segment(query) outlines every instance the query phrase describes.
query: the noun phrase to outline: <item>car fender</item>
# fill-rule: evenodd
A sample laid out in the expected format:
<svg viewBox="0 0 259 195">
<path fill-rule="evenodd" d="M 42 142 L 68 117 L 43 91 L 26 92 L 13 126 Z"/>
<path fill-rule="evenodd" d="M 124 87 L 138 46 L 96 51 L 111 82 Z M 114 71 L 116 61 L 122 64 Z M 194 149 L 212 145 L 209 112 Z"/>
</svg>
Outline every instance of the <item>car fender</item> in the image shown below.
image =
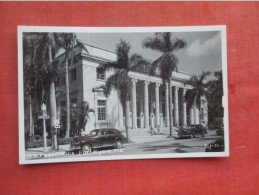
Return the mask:
<svg viewBox="0 0 259 195">
<path fill-rule="evenodd" d="M 80 143 L 81 147 L 87 144 L 91 145 L 92 148 L 96 148 L 104 146 L 103 145 L 103 143 L 99 141 L 95 140 L 86 140 L 84 141 L 83 141 Z"/>
<path fill-rule="evenodd" d="M 122 141 L 123 144 L 124 142 L 122 137 L 117 137 L 116 136 L 115 141 L 121 140 L 119 141 Z"/>
</svg>

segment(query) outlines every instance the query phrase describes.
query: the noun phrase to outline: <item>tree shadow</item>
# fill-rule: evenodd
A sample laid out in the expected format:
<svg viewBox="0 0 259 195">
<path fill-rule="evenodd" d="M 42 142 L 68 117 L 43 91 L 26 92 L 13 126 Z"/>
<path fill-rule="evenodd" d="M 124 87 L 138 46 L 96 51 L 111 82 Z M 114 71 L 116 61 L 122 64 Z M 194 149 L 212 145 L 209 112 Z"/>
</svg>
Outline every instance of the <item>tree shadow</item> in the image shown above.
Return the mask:
<svg viewBox="0 0 259 195">
<path fill-rule="evenodd" d="M 172 152 L 183 153 L 188 153 L 188 151 L 183 149 L 189 149 L 200 148 L 204 146 L 189 146 L 183 145 L 179 143 L 173 143 L 175 144 L 165 145 L 149 146 L 139 147 L 141 148 L 138 148 L 144 152 L 153 152 L 163 149 L 172 149 Z"/>
</svg>

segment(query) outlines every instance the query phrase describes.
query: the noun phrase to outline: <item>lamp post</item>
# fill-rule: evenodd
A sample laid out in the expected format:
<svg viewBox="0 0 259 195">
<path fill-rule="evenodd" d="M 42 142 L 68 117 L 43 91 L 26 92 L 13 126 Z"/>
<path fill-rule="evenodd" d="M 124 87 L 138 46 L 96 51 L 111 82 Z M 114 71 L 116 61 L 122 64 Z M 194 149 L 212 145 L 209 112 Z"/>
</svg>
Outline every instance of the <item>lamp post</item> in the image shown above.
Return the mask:
<svg viewBox="0 0 259 195">
<path fill-rule="evenodd" d="M 47 112 L 46 105 L 43 103 L 41 107 L 42 115 L 43 116 L 38 116 L 38 119 L 42 119 L 43 121 L 43 132 L 44 144 L 44 148 L 43 152 L 46 153 L 47 151 L 47 146 L 46 131 L 46 121 L 44 120 L 49 119 L 49 115 L 48 117 Z"/>
</svg>

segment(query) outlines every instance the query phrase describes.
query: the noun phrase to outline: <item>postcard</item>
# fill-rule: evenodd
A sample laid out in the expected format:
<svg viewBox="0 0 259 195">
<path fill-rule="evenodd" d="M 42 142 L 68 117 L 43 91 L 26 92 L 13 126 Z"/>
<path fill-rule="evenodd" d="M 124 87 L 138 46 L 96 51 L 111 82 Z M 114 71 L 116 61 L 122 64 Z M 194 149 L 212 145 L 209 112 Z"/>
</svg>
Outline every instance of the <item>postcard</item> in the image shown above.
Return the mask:
<svg viewBox="0 0 259 195">
<path fill-rule="evenodd" d="M 227 59 L 226 26 L 215 26 L 150 27 L 56 27 L 34 26 L 18 26 L 19 133 L 19 164 L 27 164 L 65 162 L 134 159 L 182 158 L 191 157 L 229 157 L 228 97 L 227 80 Z"/>
</svg>

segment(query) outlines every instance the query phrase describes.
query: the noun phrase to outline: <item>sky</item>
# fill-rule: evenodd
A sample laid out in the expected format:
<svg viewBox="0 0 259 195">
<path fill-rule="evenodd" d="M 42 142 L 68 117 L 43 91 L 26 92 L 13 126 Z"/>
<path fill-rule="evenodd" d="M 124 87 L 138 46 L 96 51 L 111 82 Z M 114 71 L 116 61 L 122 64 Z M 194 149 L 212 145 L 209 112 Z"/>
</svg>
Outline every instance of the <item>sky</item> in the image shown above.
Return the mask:
<svg viewBox="0 0 259 195">
<path fill-rule="evenodd" d="M 172 32 L 172 38 L 176 37 L 185 40 L 187 43 L 187 47 L 183 49 L 176 52 L 175 53 L 179 61 L 178 67 L 179 71 L 187 73 L 191 75 L 200 75 L 202 71 L 209 71 L 214 72 L 214 71 L 222 69 L 221 46 L 221 37 L 219 31 L 204 31 L 200 32 Z M 154 33 L 148 33 L 144 32 L 142 33 L 83 33 L 77 34 L 78 38 L 84 43 L 108 50 L 114 52 L 116 48 L 116 44 L 122 39 L 130 43 L 131 47 L 131 53 L 140 53 L 143 57 L 152 61 L 158 58 L 162 53 L 147 48 L 143 48 L 142 44 L 143 40 L 149 37 L 154 37 Z"/>
</svg>

